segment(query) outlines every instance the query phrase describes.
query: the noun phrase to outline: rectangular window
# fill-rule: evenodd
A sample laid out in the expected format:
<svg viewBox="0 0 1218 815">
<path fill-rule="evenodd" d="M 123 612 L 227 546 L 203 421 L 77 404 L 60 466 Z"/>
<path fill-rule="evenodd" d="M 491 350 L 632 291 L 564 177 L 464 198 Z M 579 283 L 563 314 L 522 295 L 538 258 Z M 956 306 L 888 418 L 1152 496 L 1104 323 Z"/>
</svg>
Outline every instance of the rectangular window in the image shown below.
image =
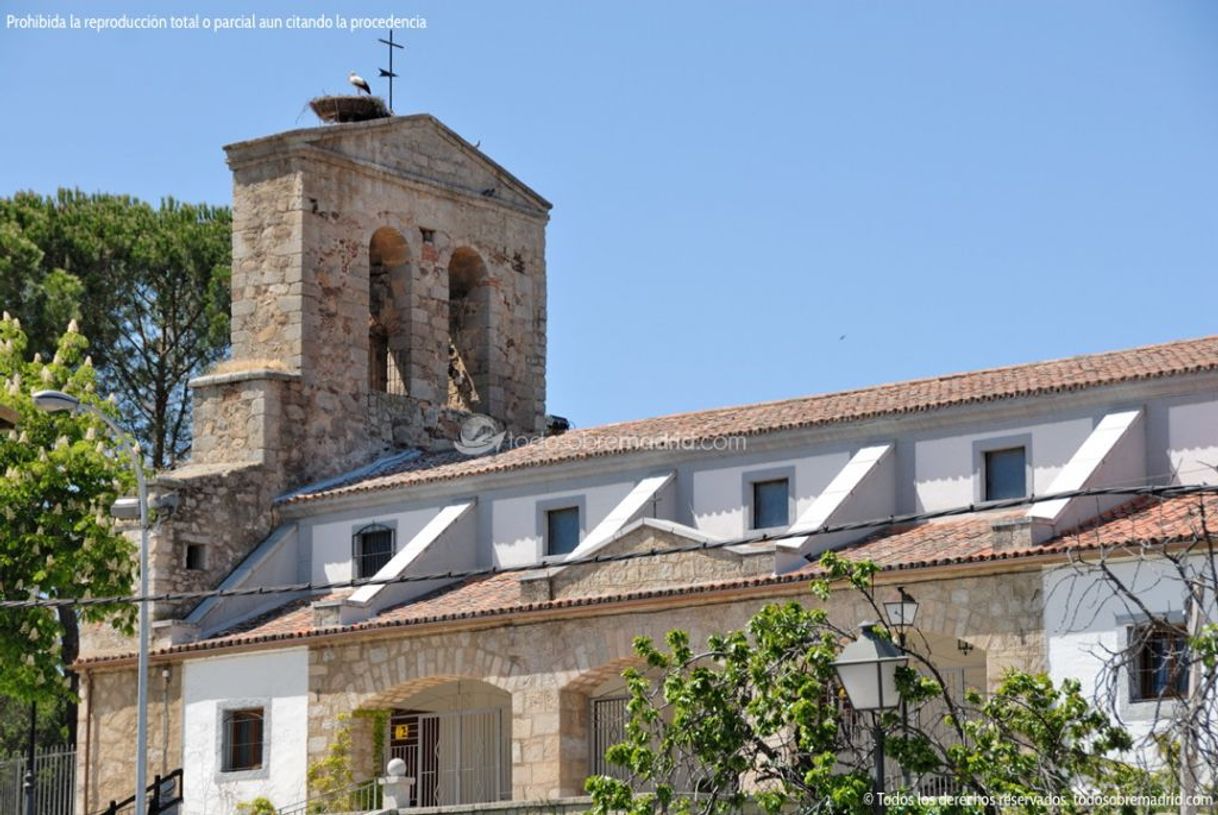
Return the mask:
<svg viewBox="0 0 1218 815">
<path fill-rule="evenodd" d="M 1023 446 L 1005 449 L 986 451 L 984 455 L 984 500 L 999 500 L 1025 497 L 1027 493 L 1026 484 L 1026 450 Z"/>
<path fill-rule="evenodd" d="M 790 492 L 788 478 L 753 482 L 752 487 L 752 529 L 761 529 L 785 527 L 789 524 L 789 502 Z"/>
<path fill-rule="evenodd" d="M 202 570 L 206 569 L 205 549 L 203 544 L 188 544 L 186 550 L 186 569 L 191 570 Z"/>
<path fill-rule="evenodd" d="M 391 560 L 394 554 L 394 529 L 385 526 L 375 525 L 362 529 L 356 533 L 354 543 L 354 553 L 356 579 L 366 579 L 372 577 Z"/>
<path fill-rule="evenodd" d="M 223 718 L 223 755 L 222 768 L 224 772 L 234 772 L 261 769 L 263 761 L 263 708 L 251 708 L 225 711 Z"/>
<path fill-rule="evenodd" d="M 1187 641 L 1183 631 L 1164 625 L 1147 625 L 1132 629 L 1131 643 L 1134 649 L 1131 665 L 1132 673 L 1132 697 L 1134 701 L 1140 701 L 1179 697 L 1187 694 L 1188 682 L 1188 666 Z"/>
<path fill-rule="evenodd" d="M 547 556 L 565 555 L 574 551 L 579 546 L 580 529 L 579 507 L 568 507 L 546 511 L 546 544 L 545 549 Z"/>
</svg>

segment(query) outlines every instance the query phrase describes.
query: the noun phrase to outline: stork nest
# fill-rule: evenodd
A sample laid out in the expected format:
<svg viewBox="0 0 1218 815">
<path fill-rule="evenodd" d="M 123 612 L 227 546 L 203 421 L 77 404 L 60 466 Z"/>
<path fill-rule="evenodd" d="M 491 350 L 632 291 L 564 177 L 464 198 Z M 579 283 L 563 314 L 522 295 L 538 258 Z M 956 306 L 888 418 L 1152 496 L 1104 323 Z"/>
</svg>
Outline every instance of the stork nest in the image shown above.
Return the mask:
<svg viewBox="0 0 1218 815">
<path fill-rule="evenodd" d="M 381 97 L 362 95 L 333 95 L 317 97 L 311 100 L 309 105 L 315 114 L 324 121 L 334 123 L 360 122 L 390 117 L 392 115 Z"/>
</svg>

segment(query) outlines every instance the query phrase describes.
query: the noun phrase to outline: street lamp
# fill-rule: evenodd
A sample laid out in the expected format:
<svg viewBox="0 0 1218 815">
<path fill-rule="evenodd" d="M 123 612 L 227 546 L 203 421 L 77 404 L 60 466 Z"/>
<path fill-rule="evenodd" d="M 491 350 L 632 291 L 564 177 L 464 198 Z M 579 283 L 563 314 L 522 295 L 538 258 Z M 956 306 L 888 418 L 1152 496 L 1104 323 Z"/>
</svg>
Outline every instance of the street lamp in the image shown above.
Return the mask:
<svg viewBox="0 0 1218 815">
<path fill-rule="evenodd" d="M 134 800 L 135 815 L 145 815 L 147 719 L 147 679 L 149 648 L 149 627 L 147 603 L 149 559 L 148 499 L 141 454 L 130 435 L 102 411 L 66 393 L 52 390 L 44 390 L 32 394 L 36 406 L 46 412 L 88 413 L 100 419 L 110 430 L 115 440 L 131 457 L 137 481 L 138 493 L 137 506 L 141 532 L 139 576 L 140 580 L 139 627 L 139 647 L 137 685 L 136 784 Z"/>
<path fill-rule="evenodd" d="M 890 626 L 897 629 L 902 640 L 901 645 L 905 646 L 903 641 L 906 628 L 914 625 L 918 609 L 918 604 L 914 598 L 905 591 L 904 587 L 898 587 L 899 597 L 896 601 L 885 602 L 884 605 Z"/>
<path fill-rule="evenodd" d="M 884 737 L 881 721 L 881 713 L 896 706 L 900 700 L 896 685 L 896 670 L 908 662 L 908 657 L 889 640 L 876 634 L 874 629 L 880 624 L 871 622 L 860 625 L 860 636 L 844 648 L 833 665 L 854 710 L 873 712 L 874 770 L 874 786 L 873 807 L 876 812 L 882 812 L 882 796 L 884 789 Z"/>
</svg>

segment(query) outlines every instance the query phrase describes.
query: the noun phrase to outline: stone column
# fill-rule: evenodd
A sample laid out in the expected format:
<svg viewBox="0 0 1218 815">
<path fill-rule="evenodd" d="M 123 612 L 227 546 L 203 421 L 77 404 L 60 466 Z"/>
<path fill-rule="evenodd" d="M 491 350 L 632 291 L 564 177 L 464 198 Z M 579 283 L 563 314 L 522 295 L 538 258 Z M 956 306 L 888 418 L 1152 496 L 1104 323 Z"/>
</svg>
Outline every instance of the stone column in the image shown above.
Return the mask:
<svg viewBox="0 0 1218 815">
<path fill-rule="evenodd" d="M 583 694 L 547 688 L 527 690 L 515 693 L 512 698 L 512 733 L 513 799 L 518 801 L 543 800 L 582 795 L 587 771 L 587 701 Z"/>
</svg>

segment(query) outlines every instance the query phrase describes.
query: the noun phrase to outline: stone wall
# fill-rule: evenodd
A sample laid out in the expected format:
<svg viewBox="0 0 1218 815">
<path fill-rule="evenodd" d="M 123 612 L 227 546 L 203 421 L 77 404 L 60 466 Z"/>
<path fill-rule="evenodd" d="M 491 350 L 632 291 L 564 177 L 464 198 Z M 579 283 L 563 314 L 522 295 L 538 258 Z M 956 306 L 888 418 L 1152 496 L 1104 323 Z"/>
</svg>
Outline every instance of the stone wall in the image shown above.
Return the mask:
<svg viewBox="0 0 1218 815">
<path fill-rule="evenodd" d="M 339 714 L 409 705 L 410 694 L 456 678 L 478 680 L 509 692 L 512 697 L 512 787 L 517 801 L 579 795 L 587 768 L 587 712 L 592 690 L 633 662 L 632 640 L 641 634 L 659 639 L 672 627 L 688 630 L 696 643 L 715 632 L 741 628 L 767 599 L 761 597 L 702 605 L 674 604 L 648 611 L 626 612 L 607 607 L 595 616 L 412 636 L 408 631 L 319 646 L 310 651 L 310 757 L 321 757 L 334 734 Z M 920 628 L 945 637 L 963 639 L 985 652 L 988 684 L 996 685 L 1007 666 L 1036 671 L 1044 668 L 1038 572 L 1023 572 L 906 584 L 921 604 Z M 848 628 L 875 615 L 857 594 L 838 591 L 830 602 L 831 618 Z M 814 602 L 802 585 L 779 588 L 768 600 L 795 597 Z M 361 775 L 375 774 L 370 748 L 361 752 Z"/>
<path fill-rule="evenodd" d="M 197 465 L 173 472 L 157 480 L 160 486 L 177 494 L 178 506 L 158 519 L 150 543 L 152 593 L 189 592 L 211 589 L 242 560 L 254 546 L 272 531 L 275 519 L 269 508 L 282 487 L 273 471 L 258 465 L 231 466 L 219 465 Z M 153 618 L 162 619 L 181 616 L 198 601 L 186 601 L 181 603 L 158 603 L 153 606 Z M 203 547 L 205 569 L 186 569 L 186 548 L 192 544 Z"/>
<path fill-rule="evenodd" d="M 76 812 L 88 815 L 100 811 L 112 800 L 122 800 L 134 794 L 137 694 L 135 669 L 93 672 L 81 677 L 81 699 L 78 710 L 78 754 L 76 778 Z M 162 675 L 163 666 L 152 666 L 149 673 L 147 772 L 148 784 L 152 783 L 155 775 L 181 768 L 181 665 L 170 666 L 168 682 Z M 168 724 L 167 741 L 165 729 L 166 720 Z"/>
<path fill-rule="evenodd" d="M 234 168 L 231 334 L 233 359 L 267 359 L 282 362 L 288 370 L 299 371 L 303 358 L 301 326 L 304 312 L 302 299 L 303 181 L 297 161 L 289 155 L 267 155 L 263 160 Z"/>
<path fill-rule="evenodd" d="M 741 554 L 721 548 L 670 555 L 658 558 L 641 558 L 558 570 L 549 580 L 549 599 L 619 593 L 627 586 L 632 591 L 687 586 L 692 584 L 766 575 L 774 572 L 774 556 L 772 550 Z M 641 525 L 596 552 L 606 556 L 675 548 L 690 545 L 690 540 L 668 531 Z"/>
<path fill-rule="evenodd" d="M 688 630 L 695 645 L 710 634 L 741 628 L 764 603 L 795 598 L 810 604 L 817 602 L 801 583 L 768 588 L 764 594 L 672 597 L 635 609 L 614 605 L 565 611 L 562 618 L 525 617 L 510 621 L 473 621 L 436 628 L 357 632 L 313 645 L 309 652 L 308 752 L 310 763 L 324 757 L 345 715 L 351 715 L 355 774 L 360 779 L 379 774 L 369 718 L 358 713 L 411 707 L 412 700 L 457 680 L 475 681 L 510 694 L 512 795 L 516 801 L 545 800 L 579 795 L 588 769 L 589 704 L 594 693 L 635 661 L 631 642 L 640 634 L 659 640 L 673 627 Z M 965 640 L 984 655 L 986 680 L 992 688 L 1009 666 L 1036 672 L 1045 668 L 1040 572 L 1031 569 L 990 575 L 948 574 L 933 580 L 906 574 L 903 583 L 920 603 L 919 628 L 954 647 L 956 639 Z M 80 733 L 89 727 L 90 801 L 94 803 L 125 794 L 132 768 L 135 686 L 131 670 L 99 667 L 82 684 L 90 698 L 81 705 Z M 829 602 L 830 617 L 840 626 L 852 628 L 875 613 L 856 592 L 837 590 Z M 171 765 L 179 750 L 177 684 L 171 685 Z M 159 668 L 153 668 L 153 746 L 159 744 Z M 877 590 L 882 599 L 896 593 L 892 585 Z M 83 763 L 78 778 L 85 784 Z"/>
</svg>

